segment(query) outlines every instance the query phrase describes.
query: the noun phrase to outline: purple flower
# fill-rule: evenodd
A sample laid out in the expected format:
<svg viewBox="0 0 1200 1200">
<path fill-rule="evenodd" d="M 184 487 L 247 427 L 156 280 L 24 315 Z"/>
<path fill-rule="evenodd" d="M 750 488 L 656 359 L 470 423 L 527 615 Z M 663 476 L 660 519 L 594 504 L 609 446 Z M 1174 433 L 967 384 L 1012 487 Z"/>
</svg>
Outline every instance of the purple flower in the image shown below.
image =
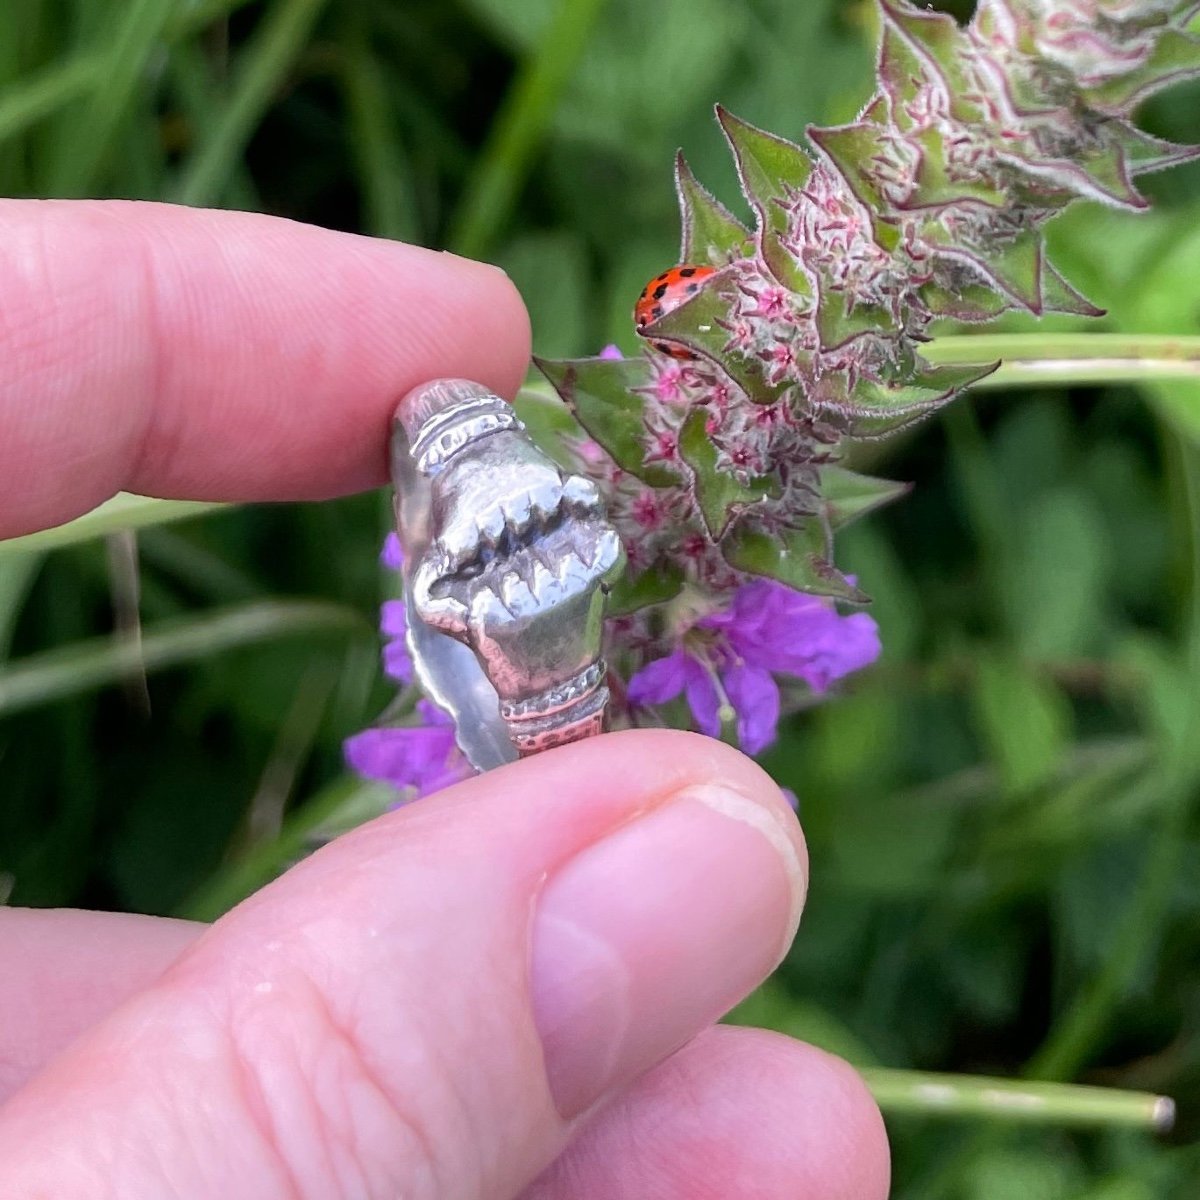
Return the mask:
<svg viewBox="0 0 1200 1200">
<path fill-rule="evenodd" d="M 411 798 L 415 799 L 439 790 L 472 774 L 471 766 L 456 745 L 452 720 L 437 706 L 426 700 L 421 700 L 416 707 L 423 724 L 401 727 L 371 728 L 347 739 L 344 745 L 346 763 L 365 779 L 387 783 L 398 789 L 412 792 Z"/>
<path fill-rule="evenodd" d="M 394 681 L 406 685 L 413 682 L 413 665 L 406 641 L 407 623 L 405 602 L 397 599 L 384 602 L 381 607 L 380 628 L 386 639 L 382 653 L 382 658 L 385 674 Z"/>
<path fill-rule="evenodd" d="M 608 344 L 600 350 L 598 357 L 606 360 L 622 360 L 624 357 L 619 347 L 615 344 Z"/>
<path fill-rule="evenodd" d="M 391 570 L 398 571 L 402 570 L 404 557 L 400 541 L 396 532 L 390 532 L 385 539 L 380 556 L 380 560 L 383 565 Z"/>
<path fill-rule="evenodd" d="M 683 636 L 680 646 L 667 656 L 649 663 L 631 677 L 628 690 L 630 702 L 641 705 L 662 704 L 683 692 L 700 731 L 719 737 L 723 718 L 736 719 L 738 742 L 747 753 L 759 753 L 775 740 L 780 712 L 780 691 L 774 675 L 790 675 L 804 680 L 815 694 L 822 694 L 832 682 L 874 661 L 881 650 L 876 622 L 866 614 L 840 615 L 829 601 L 794 590 L 780 583 L 759 579 L 740 586 L 728 608 L 698 620 Z"/>
<path fill-rule="evenodd" d="M 405 604 L 402 600 L 389 600 L 382 604 L 380 612 L 380 629 L 386 639 L 382 653 L 382 658 L 385 674 L 394 681 L 406 685 L 413 682 L 413 666 L 406 642 L 407 624 Z M 390 570 L 401 571 L 403 564 L 403 553 L 397 533 L 393 532 L 387 535 L 380 556 L 381 563 Z"/>
</svg>

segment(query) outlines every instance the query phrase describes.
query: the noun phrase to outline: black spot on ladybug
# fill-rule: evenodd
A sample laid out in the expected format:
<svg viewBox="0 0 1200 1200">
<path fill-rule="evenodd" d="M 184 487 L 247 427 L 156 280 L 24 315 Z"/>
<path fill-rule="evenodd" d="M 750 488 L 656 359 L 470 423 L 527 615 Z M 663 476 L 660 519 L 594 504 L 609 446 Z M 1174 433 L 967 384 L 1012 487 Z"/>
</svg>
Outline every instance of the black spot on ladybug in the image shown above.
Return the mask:
<svg viewBox="0 0 1200 1200">
<path fill-rule="evenodd" d="M 681 278 L 689 278 L 696 273 L 696 268 L 692 267 L 684 267 L 679 270 L 679 274 Z"/>
<path fill-rule="evenodd" d="M 667 284 L 663 283 L 654 289 L 652 295 L 654 300 L 661 300 L 667 292 Z"/>
<path fill-rule="evenodd" d="M 655 282 L 661 282 L 667 280 L 669 277 L 670 272 L 664 272 L 655 278 Z"/>
<path fill-rule="evenodd" d="M 693 282 L 687 285 L 686 290 L 687 294 L 693 294 L 699 290 L 699 283 Z"/>
<path fill-rule="evenodd" d="M 651 316 L 653 320 L 657 320 L 663 316 L 664 311 L 661 305 L 656 305 L 651 310 Z"/>
</svg>

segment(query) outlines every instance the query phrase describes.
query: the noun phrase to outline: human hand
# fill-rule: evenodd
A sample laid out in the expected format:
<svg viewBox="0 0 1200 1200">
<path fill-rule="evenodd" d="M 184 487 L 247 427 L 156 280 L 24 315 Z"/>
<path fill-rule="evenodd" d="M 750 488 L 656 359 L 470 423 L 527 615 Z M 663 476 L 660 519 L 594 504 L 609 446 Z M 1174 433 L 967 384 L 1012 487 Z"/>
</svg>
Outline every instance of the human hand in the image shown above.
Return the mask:
<svg viewBox="0 0 1200 1200">
<path fill-rule="evenodd" d="M 784 1198 L 878 1200 L 887 1194 L 887 1152 L 879 1116 L 857 1076 L 834 1058 L 774 1034 L 708 1026 L 771 971 L 792 939 L 807 871 L 799 828 L 771 781 L 741 755 L 709 738 L 640 730 L 567 746 L 451 788 L 339 838 L 209 928 L 132 916 L 0 910 L 0 1192 L 8 1200 L 360 1198 Z M 451 257 L 256 216 L 194 212 L 151 205 L 0 202 L 0 276 L 6 297 L 0 335 L 0 535 L 67 520 L 121 488 L 157 495 L 249 500 L 321 497 L 382 483 L 389 410 L 406 389 L 435 376 L 469 376 L 511 396 L 527 362 L 528 330 L 519 299 L 502 273 Z"/>
</svg>

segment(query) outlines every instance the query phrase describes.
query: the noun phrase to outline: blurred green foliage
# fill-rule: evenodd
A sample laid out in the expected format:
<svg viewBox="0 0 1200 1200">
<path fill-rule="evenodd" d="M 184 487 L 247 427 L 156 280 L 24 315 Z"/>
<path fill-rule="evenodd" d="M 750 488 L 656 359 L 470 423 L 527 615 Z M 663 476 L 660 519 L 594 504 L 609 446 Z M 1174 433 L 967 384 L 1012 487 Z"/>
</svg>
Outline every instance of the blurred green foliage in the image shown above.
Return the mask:
<svg viewBox="0 0 1200 1200">
<path fill-rule="evenodd" d="M 1200 852 L 1196 800 L 1200 769 L 1200 383 L 1161 380 L 1138 386 L 980 392 L 904 438 L 872 448 L 871 468 L 918 484 L 913 495 L 846 534 L 840 557 L 875 597 L 885 658 L 841 699 L 793 719 L 766 765 L 798 794 L 813 853 L 812 899 L 794 954 L 740 1014 L 835 1049 L 861 1064 L 1100 1083 L 1174 1094 L 1182 1117 L 1172 1138 L 898 1118 L 892 1121 L 901 1200 L 1139 1200 L 1197 1195 L 1200 1171 Z M 644 280 L 676 259 L 677 230 L 670 166 L 677 145 L 728 204 L 737 200 L 732 171 L 710 116 L 713 101 L 786 136 L 850 117 L 870 89 L 872 18 L 866 5 L 839 0 L 266 0 L 6 0 L 0 42 L 0 191 L 14 195 L 113 195 L 243 207 L 475 253 L 502 263 L 524 290 L 542 355 L 584 354 L 611 340 L 633 349 L 629 309 Z M 15 903 L 213 914 L 327 827 L 378 804 L 341 776 L 340 742 L 386 704 L 372 625 L 385 584 L 375 560 L 387 508 L 377 495 L 327 504 L 233 509 L 141 529 L 131 590 L 128 534 L 0 556 L 0 809 L 0 880 Z M 1052 229 L 1059 267 L 1111 314 L 1097 329 L 1200 333 L 1200 172 L 1192 167 L 1151 181 L 1157 211 L 1140 220 L 1095 209 L 1073 211 Z M 1145 121 L 1159 135 L 1196 141 L 1198 89 L 1189 86 L 1154 100 Z M 143 643 L 104 640 L 138 591 Z"/>
</svg>

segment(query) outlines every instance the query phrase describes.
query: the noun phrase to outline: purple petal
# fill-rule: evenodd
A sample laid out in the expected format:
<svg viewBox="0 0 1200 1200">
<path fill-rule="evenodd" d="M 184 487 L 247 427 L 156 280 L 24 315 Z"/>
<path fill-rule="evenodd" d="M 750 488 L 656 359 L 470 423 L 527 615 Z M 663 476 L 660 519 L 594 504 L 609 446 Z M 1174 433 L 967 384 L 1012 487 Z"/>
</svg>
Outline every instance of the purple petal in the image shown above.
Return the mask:
<svg viewBox="0 0 1200 1200">
<path fill-rule="evenodd" d="M 403 553 L 399 538 L 395 532 L 391 532 L 386 537 L 380 556 L 382 564 L 386 567 L 395 571 L 401 570 L 403 565 Z"/>
<path fill-rule="evenodd" d="M 425 725 L 439 727 L 452 727 L 453 722 L 451 716 L 431 700 L 422 697 L 417 703 L 416 710 L 420 715 Z"/>
<path fill-rule="evenodd" d="M 365 778 L 390 784 L 399 789 L 413 789 L 416 796 L 423 796 L 470 773 L 470 767 L 455 745 L 452 727 L 414 726 L 410 727 L 369 729 L 347 739 L 343 745 L 347 765 Z"/>
<path fill-rule="evenodd" d="M 700 732 L 712 737 L 719 737 L 721 733 L 720 697 L 712 677 L 701 665 L 689 659 L 689 668 L 686 681 L 686 694 L 688 703 Z"/>
<path fill-rule="evenodd" d="M 810 620 L 803 630 L 795 629 L 788 645 L 779 649 L 778 669 L 796 675 L 805 680 L 816 693 L 821 694 L 835 681 L 874 662 L 878 658 L 881 648 L 877 623 L 868 615 L 862 612 L 843 617 L 830 609 L 822 618 Z"/>
<path fill-rule="evenodd" d="M 404 637 L 407 632 L 406 606 L 403 600 L 388 600 L 381 605 L 380 616 L 380 630 L 386 637 L 394 639 Z"/>
<path fill-rule="evenodd" d="M 412 684 L 414 676 L 414 666 L 405 640 L 399 639 L 385 643 L 382 652 L 382 661 L 385 674 L 394 681 L 404 685 Z"/>
<path fill-rule="evenodd" d="M 615 344 L 607 344 L 599 353 L 599 358 L 609 360 L 623 360 L 623 355 L 619 347 Z"/>
<path fill-rule="evenodd" d="M 748 754 L 758 754 L 776 739 L 780 708 L 780 694 L 778 686 L 769 671 L 759 667 L 741 665 L 728 668 L 721 676 L 730 702 L 737 713 L 737 726 L 739 745 Z"/>
<path fill-rule="evenodd" d="M 670 655 L 647 663 L 630 678 L 627 691 L 629 701 L 636 705 L 651 705 L 664 703 L 674 698 L 683 691 L 687 681 L 689 660 L 683 649 L 678 649 Z"/>
</svg>

